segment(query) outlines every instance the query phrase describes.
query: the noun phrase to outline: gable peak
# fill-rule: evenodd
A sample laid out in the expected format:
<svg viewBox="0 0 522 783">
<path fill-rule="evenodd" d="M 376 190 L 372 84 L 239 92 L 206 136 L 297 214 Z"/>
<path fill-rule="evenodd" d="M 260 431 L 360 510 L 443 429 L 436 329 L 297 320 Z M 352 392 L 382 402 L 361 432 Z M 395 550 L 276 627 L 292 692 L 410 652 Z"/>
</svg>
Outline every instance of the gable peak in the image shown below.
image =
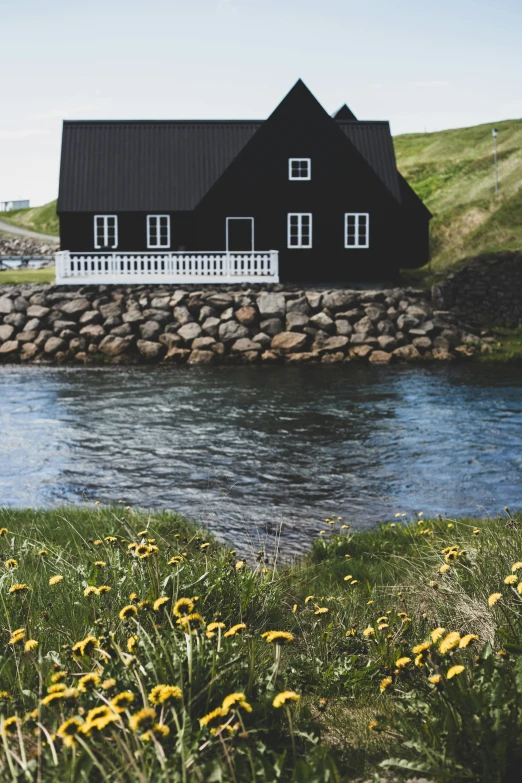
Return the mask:
<svg viewBox="0 0 522 783">
<path fill-rule="evenodd" d="M 345 102 L 333 115 L 332 115 L 334 119 L 339 120 L 357 120 L 357 118 L 349 108 Z"/>
</svg>

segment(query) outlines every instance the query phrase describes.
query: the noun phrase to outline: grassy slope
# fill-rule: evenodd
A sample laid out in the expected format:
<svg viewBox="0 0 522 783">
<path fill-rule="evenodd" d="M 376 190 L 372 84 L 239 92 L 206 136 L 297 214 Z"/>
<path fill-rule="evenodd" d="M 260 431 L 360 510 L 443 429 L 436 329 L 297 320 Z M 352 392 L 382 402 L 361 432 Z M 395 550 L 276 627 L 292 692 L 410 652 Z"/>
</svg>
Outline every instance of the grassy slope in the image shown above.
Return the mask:
<svg viewBox="0 0 522 783">
<path fill-rule="evenodd" d="M 54 282 L 55 276 L 55 272 L 54 268 L 44 269 L 0 270 L 0 285 L 7 284 L 44 283 L 50 283 Z"/>
<path fill-rule="evenodd" d="M 12 224 L 18 226 L 40 233 L 59 236 L 59 222 L 56 213 L 56 200 L 42 206 L 2 213 L 0 213 L 0 219 Z"/>
<path fill-rule="evenodd" d="M 39 677 L 49 686 L 52 662 L 68 671 L 67 687 L 78 685 L 78 675 L 102 667 L 101 677 L 115 677 L 116 691 L 129 690 L 136 695 L 131 713 L 146 703 L 144 693 L 159 681 L 181 686 L 184 700 L 176 707 L 182 728 L 168 710 L 162 720 L 170 726 L 170 737 L 161 740 L 167 754 L 125 731 L 128 717 L 104 730 L 90 732 L 74 754 L 59 747 L 56 759 L 45 748 L 41 779 L 34 765 L 24 780 L 97 780 L 102 767 L 113 781 L 183 780 L 183 766 L 190 771 L 190 781 L 235 780 L 240 783 L 254 779 L 253 766 L 264 781 L 280 779 L 321 783 L 325 780 L 349 781 L 370 774 L 385 757 L 411 758 L 412 770 L 428 773 L 430 780 L 504 782 L 505 757 L 517 753 L 516 719 L 499 707 L 489 720 L 488 674 L 476 653 L 487 643 L 520 652 L 522 637 L 517 592 L 502 581 L 521 557 L 519 519 L 504 518 L 475 521 L 439 519 L 410 524 L 387 524 L 371 532 L 354 534 L 339 522 L 327 527 L 308 556 L 287 567 L 237 567 L 237 558 L 256 557 L 246 552 L 232 553 L 172 513 L 149 516 L 120 508 L 99 509 L 0 512 L 0 526 L 10 529 L 0 540 L 1 561 L 16 558 L 18 569 L 0 568 L 0 666 L 4 695 L 0 694 L 0 716 L 24 715 L 38 705 Z M 198 644 L 191 649 L 170 617 L 173 600 L 198 594 L 197 610 L 208 620 L 247 624 L 240 635 L 219 641 L 197 632 Z M 411 661 L 399 672 L 394 661 L 407 655 L 438 626 L 480 637 L 469 648 L 427 658 L 419 669 Z M 254 710 L 237 716 L 245 723 L 220 739 L 200 730 L 197 719 L 216 707 L 231 692 L 245 693 Z M 62 703 L 41 708 L 41 723 L 52 732 L 66 718 L 101 704 L 101 697 L 81 692 L 68 706 Z M 168 611 L 139 611 L 135 619 L 124 622 L 117 616 L 132 591 L 152 602 L 160 595 L 169 596 Z M 128 556 L 127 543 L 144 527 L 160 549 L 144 561 Z M 71 656 L 71 645 L 91 632 L 100 639 L 99 646 L 113 652 L 80 659 Z M 294 633 L 294 641 L 283 647 L 277 673 L 272 666 L 274 648 L 260 637 L 270 628 Z M 456 662 L 465 665 L 465 674 L 446 682 L 440 696 L 426 678 L 434 667 L 444 675 Z M 286 689 L 302 696 L 290 715 L 271 706 L 273 694 Z M 21 643 L 9 646 L 9 634 L 19 627 L 39 642 L 38 653 L 28 657 Z M 513 665 L 509 655 L 497 660 L 493 679 L 512 677 Z M 411 738 L 429 743 L 431 752 L 423 757 L 402 742 Z M 85 585 L 109 585 L 112 591 L 100 597 L 83 597 Z M 23 730 L 24 753 L 35 758 L 34 739 L 29 726 Z M 441 550 L 452 544 L 459 554 L 442 575 L 438 571 L 447 562 Z M 19 769 L 20 738 L 11 738 L 11 765 Z M 408 703 L 418 697 L 427 711 L 419 724 L 417 703 L 408 713 Z M 30 593 L 9 595 L 10 585 L 28 583 Z M 132 661 L 125 657 L 130 634 L 137 638 Z M 0 748 L 0 774 L 11 780 L 6 759 Z M 491 743 L 500 735 L 502 757 L 494 757 Z M 504 596 L 490 609 L 487 596 L 498 591 Z M 380 694 L 379 684 L 386 675 L 395 682 Z M 325 769 L 333 760 L 339 776 L 328 777 Z M 49 577 L 61 574 L 64 582 L 50 588 Z M 171 555 L 183 555 L 182 564 L 168 565 Z M 482 751 L 490 754 L 494 770 L 488 769 Z M 367 730 L 372 718 L 383 731 Z M 438 709 L 450 723 L 441 728 Z M 507 686 L 499 703 L 509 704 Z M 440 753 L 440 744 L 448 743 L 448 752 Z M 425 725 L 424 739 L 415 733 Z M 295 740 L 297 762 L 290 749 Z M 401 723 L 400 704 L 407 713 Z"/>
<path fill-rule="evenodd" d="M 399 169 L 433 213 L 431 224 L 432 250 L 432 273 L 441 274 L 465 258 L 492 251 L 522 248 L 522 119 L 434 133 L 401 135 L 394 139 Z M 498 129 L 499 199 L 494 195 L 493 143 L 491 132 L 494 126 Z"/>
</svg>

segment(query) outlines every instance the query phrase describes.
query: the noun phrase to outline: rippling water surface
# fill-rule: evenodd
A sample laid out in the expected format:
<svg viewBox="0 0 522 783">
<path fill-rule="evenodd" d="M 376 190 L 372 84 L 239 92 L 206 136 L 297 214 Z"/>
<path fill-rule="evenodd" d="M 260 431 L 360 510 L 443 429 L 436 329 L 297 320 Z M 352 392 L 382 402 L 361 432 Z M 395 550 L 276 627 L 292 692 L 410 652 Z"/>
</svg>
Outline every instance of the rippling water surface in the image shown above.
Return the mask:
<svg viewBox="0 0 522 783">
<path fill-rule="evenodd" d="M 505 506 L 522 506 L 522 373 L 519 368 L 474 366 L 379 368 L 352 365 L 340 368 L 229 367 L 157 369 L 74 369 L 27 367 L 0 367 L 0 505 L 50 507 L 59 503 L 116 502 L 121 499 L 133 506 L 174 509 L 206 524 L 219 538 L 238 545 L 258 544 L 282 526 L 281 543 L 287 553 L 306 548 L 326 515 L 335 512 L 361 529 L 398 511 L 451 514 L 495 514 Z"/>
</svg>

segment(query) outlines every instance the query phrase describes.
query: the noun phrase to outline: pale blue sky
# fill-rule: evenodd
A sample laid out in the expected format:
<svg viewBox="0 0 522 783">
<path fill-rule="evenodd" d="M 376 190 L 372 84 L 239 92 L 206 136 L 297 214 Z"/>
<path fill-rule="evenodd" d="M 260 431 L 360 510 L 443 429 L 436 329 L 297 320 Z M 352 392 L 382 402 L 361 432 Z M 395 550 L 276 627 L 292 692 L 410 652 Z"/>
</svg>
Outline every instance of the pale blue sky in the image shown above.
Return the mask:
<svg viewBox="0 0 522 783">
<path fill-rule="evenodd" d="M 29 197 L 33 204 L 44 203 L 57 195 L 61 123 L 64 118 L 265 118 L 298 78 L 302 78 L 329 113 L 346 101 L 360 119 L 390 119 L 393 134 L 471 125 L 522 117 L 522 0 L 277 0 L 89 0 L 0 0 L 1 67 L 0 134 L 0 200 Z"/>
</svg>

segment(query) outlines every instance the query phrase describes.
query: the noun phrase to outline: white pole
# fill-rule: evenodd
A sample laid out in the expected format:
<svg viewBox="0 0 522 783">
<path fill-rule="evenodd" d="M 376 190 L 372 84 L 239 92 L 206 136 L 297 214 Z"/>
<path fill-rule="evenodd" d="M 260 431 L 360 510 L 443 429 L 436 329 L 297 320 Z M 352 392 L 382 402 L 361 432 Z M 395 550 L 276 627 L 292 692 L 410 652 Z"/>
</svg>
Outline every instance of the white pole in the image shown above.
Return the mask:
<svg viewBox="0 0 522 783">
<path fill-rule="evenodd" d="M 498 133 L 497 129 L 493 129 L 492 132 L 494 143 L 494 157 L 495 179 L 495 194 L 498 198 L 499 191 L 498 170 L 497 145 L 497 137 Z"/>
</svg>

